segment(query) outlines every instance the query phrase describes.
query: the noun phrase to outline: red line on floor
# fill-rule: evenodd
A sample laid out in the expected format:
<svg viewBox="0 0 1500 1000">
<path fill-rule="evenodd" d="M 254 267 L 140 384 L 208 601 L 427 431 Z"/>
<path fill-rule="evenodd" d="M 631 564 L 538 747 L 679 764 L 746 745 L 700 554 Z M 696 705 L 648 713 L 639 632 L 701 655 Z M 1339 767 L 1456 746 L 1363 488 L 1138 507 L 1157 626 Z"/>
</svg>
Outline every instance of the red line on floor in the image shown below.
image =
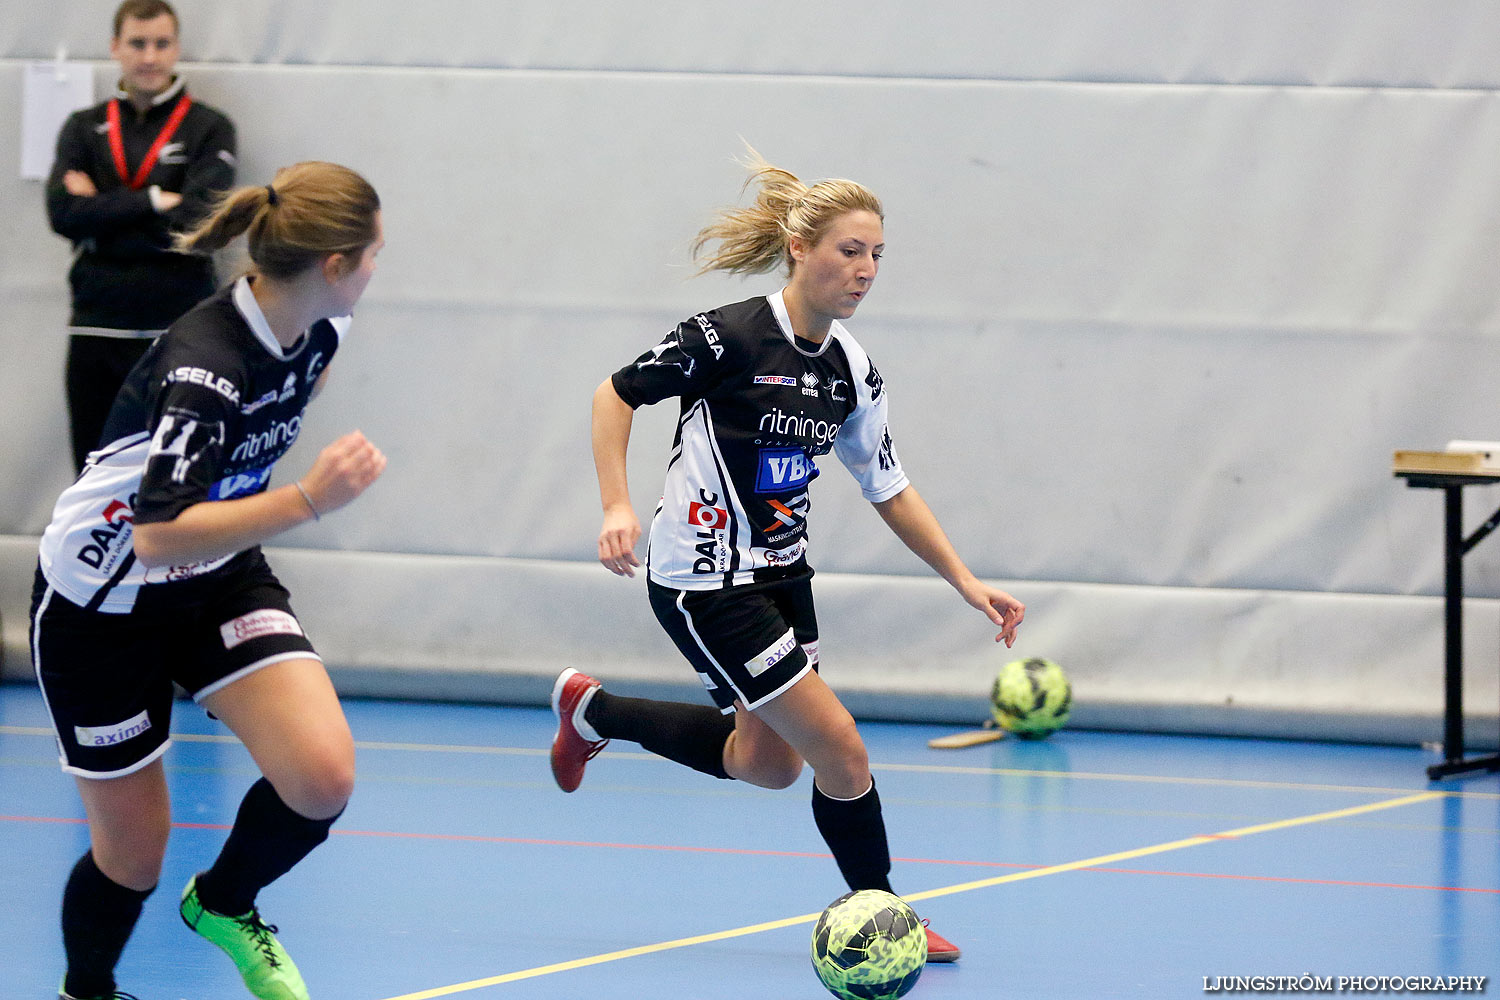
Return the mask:
<svg viewBox="0 0 1500 1000">
<path fill-rule="evenodd" d="M 332 833 L 337 836 L 566 847 L 798 858 L 830 858 L 826 853 L 676 845 L 663 845 L 451 834 L 333 829 Z M 1500 895 L 1500 888 L 1419 885 L 1398 883 L 1197 872 L 1189 872 L 1108 867 L 1089 867 L 1078 871 L 1154 876 L 1351 887 L 1473 893 Z M 892 858 L 903 863 L 1016 869 L 1021 870 L 1048 867 L 1043 865 L 988 861 L 920 858 Z M 82 825 L 87 822 L 80 818 L 0 815 L 0 822 Z M 171 825 L 176 829 L 228 831 L 230 825 L 177 822 Z"/>
</svg>

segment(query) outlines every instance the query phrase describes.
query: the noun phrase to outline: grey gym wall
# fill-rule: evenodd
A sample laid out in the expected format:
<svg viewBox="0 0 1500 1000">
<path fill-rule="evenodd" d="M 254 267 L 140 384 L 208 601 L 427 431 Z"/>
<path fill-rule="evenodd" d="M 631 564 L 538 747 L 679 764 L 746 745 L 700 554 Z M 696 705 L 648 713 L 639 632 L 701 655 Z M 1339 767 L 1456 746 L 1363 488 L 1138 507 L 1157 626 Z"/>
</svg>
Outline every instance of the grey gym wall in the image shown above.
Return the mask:
<svg viewBox="0 0 1500 1000">
<path fill-rule="evenodd" d="M 974 569 L 1028 602 L 1028 619 L 1014 652 L 886 532 L 835 461 L 824 461 L 813 516 L 826 674 L 863 712 L 979 719 L 991 671 L 1007 655 L 1049 655 L 1073 676 L 1083 724 L 1395 739 L 1437 738 L 1442 683 L 1438 496 L 1405 489 L 1389 475 L 1391 450 L 1500 435 L 1489 375 L 1500 366 L 1496 302 L 1500 10 L 1483 3 L 1326 2 L 805 4 L 327 3 L 181 1 L 187 74 L 195 94 L 229 112 L 240 126 L 243 182 L 264 183 L 281 163 L 333 158 L 366 172 L 384 196 L 388 246 L 333 375 L 278 478 L 295 476 L 333 436 L 359 426 L 390 454 L 388 475 L 354 507 L 278 540 L 272 557 L 344 689 L 539 699 L 562 663 L 656 688 L 695 683 L 650 618 L 641 582 L 616 580 L 593 562 L 598 502 L 587 441 L 593 386 L 696 309 L 774 289 L 774 279 L 692 278 L 686 250 L 694 231 L 739 191 L 741 139 L 804 177 L 855 176 L 884 197 L 890 250 L 874 293 L 850 324 L 892 387 L 894 440 L 910 474 Z M 67 245 L 46 230 L 39 187 L 0 170 L 0 350 L 0 599 L 8 674 L 25 673 L 24 608 L 36 540 L 68 475 L 61 394 Z M 0 87 L 18 96 L 22 65 L 66 47 L 110 79 L 106 36 L 112 3 L 38 6 L 0 21 Z M 1469 703 L 1491 716 L 1500 698 L 1494 665 L 1500 574 L 1482 549 L 1470 559 Z M 638 415 L 630 478 L 643 523 L 653 510 L 675 414 L 661 406 Z M 0 102 L 0 165 L 18 162 L 17 100 Z M 1475 521 L 1500 498 L 1474 491 Z"/>
</svg>

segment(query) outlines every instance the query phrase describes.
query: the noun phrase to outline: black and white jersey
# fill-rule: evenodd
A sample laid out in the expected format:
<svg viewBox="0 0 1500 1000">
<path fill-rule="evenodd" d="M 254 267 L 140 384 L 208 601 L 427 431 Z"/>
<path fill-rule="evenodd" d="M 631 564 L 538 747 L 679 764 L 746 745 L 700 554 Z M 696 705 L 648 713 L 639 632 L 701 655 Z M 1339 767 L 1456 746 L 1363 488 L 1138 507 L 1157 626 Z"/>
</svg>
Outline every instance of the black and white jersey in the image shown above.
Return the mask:
<svg viewBox="0 0 1500 1000">
<path fill-rule="evenodd" d="M 677 590 L 710 590 L 806 573 L 808 486 L 820 472 L 815 459 L 833 451 L 858 481 L 865 498 L 876 503 L 897 495 L 909 484 L 895 453 L 887 425 L 887 394 L 876 368 L 845 328 L 836 321 L 821 344 L 794 335 L 780 291 L 697 315 L 683 322 L 658 345 L 611 377 L 616 392 L 632 408 L 677 396 L 682 407 L 662 497 L 651 527 L 646 558 L 650 580 Z"/>
<path fill-rule="evenodd" d="M 74 604 L 102 612 L 127 613 L 146 600 L 151 585 L 189 580 L 222 567 L 233 554 L 202 563 L 144 569 L 133 555 L 133 525 L 169 521 L 197 502 L 246 497 L 266 490 L 274 464 L 297 439 L 304 410 L 317 380 L 334 355 L 347 328 L 348 317 L 317 321 L 292 348 L 281 348 L 256 302 L 246 277 L 191 309 L 156 341 L 125 381 L 104 430 L 104 446 L 92 453 L 80 478 L 60 496 L 41 542 L 40 564 L 47 581 Z M 171 587 L 155 593 L 166 599 Z"/>
</svg>

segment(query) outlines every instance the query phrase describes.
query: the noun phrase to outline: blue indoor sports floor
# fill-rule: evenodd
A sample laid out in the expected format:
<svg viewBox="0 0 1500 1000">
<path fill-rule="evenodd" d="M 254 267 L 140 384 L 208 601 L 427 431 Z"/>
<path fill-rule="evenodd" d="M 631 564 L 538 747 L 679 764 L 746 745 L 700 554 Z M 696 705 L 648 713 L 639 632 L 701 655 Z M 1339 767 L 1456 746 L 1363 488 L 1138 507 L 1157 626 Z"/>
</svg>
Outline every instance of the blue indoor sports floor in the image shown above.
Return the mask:
<svg viewBox="0 0 1500 1000">
<path fill-rule="evenodd" d="M 1341 995 L 1370 978 L 1427 978 L 1500 975 L 1500 776 L 1487 774 L 1429 784 L 1423 769 L 1435 756 L 1419 749 L 1061 731 L 1045 742 L 1007 741 L 960 750 L 929 750 L 925 741 L 951 727 L 863 724 L 889 827 L 896 889 L 965 953 L 955 966 L 929 966 L 910 996 L 918 1000 L 1211 996 L 1283 976 Z M 826 998 L 806 958 L 812 918 L 844 888 L 810 820 L 810 775 L 782 793 L 709 779 L 629 747 L 611 748 L 591 764 L 580 791 L 566 796 L 552 785 L 546 756 L 554 721 L 545 709 L 350 700 L 345 704 L 360 750 L 356 796 L 328 843 L 260 897 L 261 908 L 301 967 L 315 1000 L 668 998 L 786 1000 Z M 87 839 L 72 779 L 61 774 L 40 699 L 29 684 L 0 685 L 0 996 L 52 999 L 62 967 L 57 915 L 60 887 Z M 212 859 L 255 772 L 241 746 L 190 702 L 178 703 L 167 764 L 177 821 L 161 887 L 152 898 L 120 969 L 120 987 L 145 1000 L 248 997 L 227 959 L 181 926 L 174 905 L 183 882 Z"/>
</svg>

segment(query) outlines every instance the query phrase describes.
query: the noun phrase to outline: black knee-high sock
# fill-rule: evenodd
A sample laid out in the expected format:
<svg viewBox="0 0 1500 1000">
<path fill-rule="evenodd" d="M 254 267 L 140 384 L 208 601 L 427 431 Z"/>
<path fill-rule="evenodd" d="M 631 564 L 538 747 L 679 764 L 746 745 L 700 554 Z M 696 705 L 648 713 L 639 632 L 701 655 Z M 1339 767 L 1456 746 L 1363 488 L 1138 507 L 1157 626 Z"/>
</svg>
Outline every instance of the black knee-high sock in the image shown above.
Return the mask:
<svg viewBox="0 0 1500 1000">
<path fill-rule="evenodd" d="M 625 697 L 598 690 L 585 711 L 585 719 L 602 738 L 626 740 L 640 744 L 643 748 L 698 771 L 722 779 L 730 777 L 723 768 L 723 752 L 726 741 L 734 729 L 733 717 L 706 706 Z"/>
<path fill-rule="evenodd" d="M 284 803 L 267 780 L 261 777 L 250 789 L 241 804 L 233 827 L 214 865 L 197 877 L 198 897 L 203 906 L 216 913 L 239 916 L 252 910 L 257 892 L 288 871 L 328 837 L 331 827 L 338 817 L 316 820 L 299 815 Z"/>
<path fill-rule="evenodd" d="M 140 915 L 145 900 L 153 890 L 138 891 L 117 884 L 100 871 L 89 851 L 74 866 L 64 891 L 61 917 L 64 944 L 68 967 L 63 989 L 71 996 L 88 997 L 112 995 L 115 991 L 114 969 Z"/>
<path fill-rule="evenodd" d="M 880 801 L 872 778 L 871 788 L 857 799 L 839 800 L 826 796 L 814 782 L 812 800 L 813 814 L 818 830 L 829 847 L 847 884 L 854 890 L 877 889 L 892 891 L 888 876 L 892 866 Z"/>
</svg>

